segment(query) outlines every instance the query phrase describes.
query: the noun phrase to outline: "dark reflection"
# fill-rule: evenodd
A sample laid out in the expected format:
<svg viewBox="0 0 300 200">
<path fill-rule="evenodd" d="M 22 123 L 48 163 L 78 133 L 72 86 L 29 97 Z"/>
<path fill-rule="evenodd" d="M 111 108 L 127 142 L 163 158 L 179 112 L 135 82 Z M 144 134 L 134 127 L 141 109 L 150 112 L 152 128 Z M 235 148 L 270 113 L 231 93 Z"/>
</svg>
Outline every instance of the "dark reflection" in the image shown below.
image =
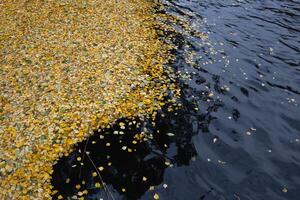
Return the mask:
<svg viewBox="0 0 300 200">
<path fill-rule="evenodd" d="M 111 195 L 105 190 L 102 185 L 100 189 L 95 188 L 96 183 L 104 182 L 108 185 L 112 185 L 114 190 L 128 199 L 136 199 L 140 197 L 152 186 L 158 185 L 163 182 L 163 176 L 164 172 L 167 167 L 175 167 L 183 165 L 188 165 L 192 157 L 196 155 L 191 139 L 198 129 L 198 125 L 194 125 L 197 120 L 195 116 L 187 114 L 188 108 L 186 107 L 176 112 L 161 112 L 159 116 L 155 121 L 133 119 L 135 120 L 120 119 L 113 127 L 97 132 L 86 141 L 78 144 L 75 151 L 67 157 L 63 157 L 54 167 L 54 172 L 52 182 L 54 189 L 59 191 L 54 197 L 61 195 L 65 198 L 74 196 L 80 191 L 88 190 L 88 195 L 82 195 L 89 199 L 99 198 L 110 199 Z M 102 181 L 98 174 L 92 174 L 97 171 L 101 174 Z M 76 189 L 77 184 L 81 185 L 80 190 Z M 83 180 L 86 184 L 81 184 Z M 87 156 L 84 152 L 88 152 Z M 98 168 L 96 171 L 95 166 Z"/>
</svg>

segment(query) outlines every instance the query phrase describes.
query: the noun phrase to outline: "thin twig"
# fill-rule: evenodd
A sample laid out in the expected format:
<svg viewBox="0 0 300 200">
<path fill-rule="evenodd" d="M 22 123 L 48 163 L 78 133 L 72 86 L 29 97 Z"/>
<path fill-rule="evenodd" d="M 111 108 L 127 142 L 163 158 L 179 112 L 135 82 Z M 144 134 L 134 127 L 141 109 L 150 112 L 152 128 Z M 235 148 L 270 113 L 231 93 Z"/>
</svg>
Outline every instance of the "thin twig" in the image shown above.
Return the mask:
<svg viewBox="0 0 300 200">
<path fill-rule="evenodd" d="M 90 157 L 89 154 L 86 154 L 90 161 L 94 167 L 99 177 L 101 182 L 104 187 L 104 191 L 105 190 L 107 194 L 108 192 L 113 200 L 114 200 L 113 194 L 111 192 L 103 180 L 101 175 L 98 169 Z"/>
</svg>

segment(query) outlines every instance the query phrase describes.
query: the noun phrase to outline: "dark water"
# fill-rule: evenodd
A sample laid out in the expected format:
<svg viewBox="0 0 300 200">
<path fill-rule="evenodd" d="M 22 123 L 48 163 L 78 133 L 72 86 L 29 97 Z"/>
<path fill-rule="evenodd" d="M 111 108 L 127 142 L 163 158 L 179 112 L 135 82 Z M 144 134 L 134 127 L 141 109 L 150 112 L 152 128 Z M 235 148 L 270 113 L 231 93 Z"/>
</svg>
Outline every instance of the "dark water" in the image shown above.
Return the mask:
<svg viewBox="0 0 300 200">
<path fill-rule="evenodd" d="M 161 111 L 164 116 L 159 116 L 154 125 L 152 120 L 136 120 L 135 124 L 130 124 L 124 119 L 119 120 L 126 124 L 124 131 L 119 125 L 95 134 L 86 141 L 78 145 L 77 149 L 67 158 L 62 158 L 54 167 L 53 184 L 66 199 L 87 188 L 88 194 L 83 196 L 87 199 L 152 199 L 156 192 L 161 199 L 216 200 L 300 200 L 300 110 L 299 106 L 300 96 L 300 0 L 242 0 L 236 1 L 226 0 L 179 0 L 177 1 L 161 1 L 166 6 L 163 12 L 176 16 L 188 24 L 192 30 L 188 30 L 179 23 L 171 25 L 177 30 L 172 40 L 179 48 L 175 51 L 176 61 L 171 65 L 181 76 L 179 83 L 182 89 L 182 109 L 175 112 Z M 100 172 L 101 177 L 92 175 L 96 168 L 101 166 L 105 169 Z M 144 131 L 146 140 L 138 140 L 133 136 Z M 106 187 L 99 189 L 94 187 L 96 182 L 106 182 Z M 83 181 L 87 182 L 78 191 L 75 186 Z M 204 33 L 208 38 L 199 38 L 196 33 Z M 82 156 L 86 150 L 90 154 Z M 76 161 L 81 155 L 82 161 Z M 138 141 L 137 145 L 131 142 Z M 70 183 L 65 183 L 68 178 Z"/>
</svg>

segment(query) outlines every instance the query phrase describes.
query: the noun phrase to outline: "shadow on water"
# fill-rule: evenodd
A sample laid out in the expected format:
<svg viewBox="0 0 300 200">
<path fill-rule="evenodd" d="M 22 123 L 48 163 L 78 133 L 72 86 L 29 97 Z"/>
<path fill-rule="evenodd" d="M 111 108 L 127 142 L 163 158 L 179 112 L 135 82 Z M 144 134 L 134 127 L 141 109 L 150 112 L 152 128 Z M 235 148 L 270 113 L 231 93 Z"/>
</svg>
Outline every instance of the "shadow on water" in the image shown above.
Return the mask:
<svg viewBox="0 0 300 200">
<path fill-rule="evenodd" d="M 191 139 L 201 128 L 205 131 L 209 122 L 208 115 L 197 115 L 193 108 L 184 107 L 174 112 L 169 112 L 163 109 L 155 121 L 149 120 L 141 120 L 137 119 L 133 120 L 121 119 L 114 126 L 95 133 L 85 141 L 76 146 L 76 150 L 67 157 L 61 158 L 54 167 L 54 173 L 52 183 L 58 192 L 54 197 L 61 195 L 65 198 L 74 196 L 80 191 L 88 190 L 88 194 L 83 196 L 89 199 L 103 199 L 121 198 L 119 193 L 128 199 L 138 199 L 152 186 L 160 185 L 164 180 L 164 173 L 167 168 L 173 168 L 188 165 L 197 154 Z M 109 192 L 104 189 L 102 182 L 107 184 Z M 101 183 L 101 189 L 94 186 L 98 183 Z M 80 185 L 80 189 L 76 189 L 76 185 Z M 100 176 L 94 172 L 102 174 Z"/>
</svg>

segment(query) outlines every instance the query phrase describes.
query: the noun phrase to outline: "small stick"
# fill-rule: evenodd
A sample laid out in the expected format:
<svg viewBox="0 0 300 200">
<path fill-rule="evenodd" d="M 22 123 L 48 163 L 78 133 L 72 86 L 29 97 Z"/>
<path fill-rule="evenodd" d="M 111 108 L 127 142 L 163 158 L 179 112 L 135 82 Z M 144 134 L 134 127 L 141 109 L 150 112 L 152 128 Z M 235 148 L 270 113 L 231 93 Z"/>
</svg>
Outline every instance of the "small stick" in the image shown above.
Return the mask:
<svg viewBox="0 0 300 200">
<path fill-rule="evenodd" d="M 89 159 L 94 167 L 99 177 L 101 182 L 104 187 L 105 191 L 110 194 L 111 198 L 114 200 L 114 198 L 111 192 L 108 188 L 104 181 L 103 180 L 101 175 L 99 171 L 90 157 L 89 154 L 86 154 Z"/>
</svg>

